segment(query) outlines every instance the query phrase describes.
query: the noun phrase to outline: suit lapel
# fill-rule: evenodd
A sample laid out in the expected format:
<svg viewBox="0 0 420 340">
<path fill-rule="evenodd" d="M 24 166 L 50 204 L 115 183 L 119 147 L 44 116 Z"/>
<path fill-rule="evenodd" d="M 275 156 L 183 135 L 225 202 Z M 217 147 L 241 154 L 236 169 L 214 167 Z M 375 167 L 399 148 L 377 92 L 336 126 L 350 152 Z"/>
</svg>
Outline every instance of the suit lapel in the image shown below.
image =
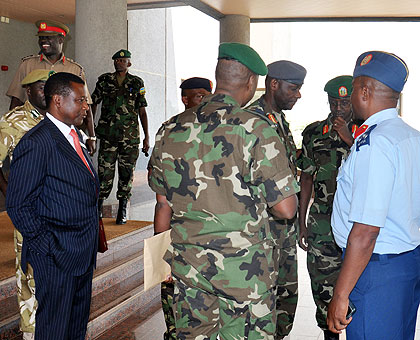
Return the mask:
<svg viewBox="0 0 420 340">
<path fill-rule="evenodd" d="M 57 145 L 62 153 L 70 160 L 92 178 L 92 175 L 83 162 L 75 150 L 61 132 L 50 119 L 46 118 L 44 120 L 48 126 L 51 133 L 52 138 L 56 141 Z"/>
</svg>

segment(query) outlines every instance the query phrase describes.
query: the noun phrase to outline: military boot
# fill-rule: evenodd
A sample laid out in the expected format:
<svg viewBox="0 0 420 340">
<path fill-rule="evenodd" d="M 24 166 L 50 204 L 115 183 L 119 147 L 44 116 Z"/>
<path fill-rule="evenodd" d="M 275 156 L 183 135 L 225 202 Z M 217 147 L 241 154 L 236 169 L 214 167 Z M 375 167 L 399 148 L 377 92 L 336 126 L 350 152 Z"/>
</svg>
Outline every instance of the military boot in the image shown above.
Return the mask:
<svg viewBox="0 0 420 340">
<path fill-rule="evenodd" d="M 339 334 L 335 333 L 332 332 L 328 330 L 324 330 L 324 340 L 338 340 L 339 338 Z"/>
<path fill-rule="evenodd" d="M 119 206 L 117 215 L 116 224 L 121 225 L 121 224 L 125 224 L 127 222 L 126 213 L 127 203 L 127 199 L 120 199 L 119 202 Z"/>
<path fill-rule="evenodd" d="M 103 204 L 104 200 L 103 199 L 99 199 L 98 202 L 98 214 L 99 218 L 102 218 L 103 216 Z"/>
</svg>

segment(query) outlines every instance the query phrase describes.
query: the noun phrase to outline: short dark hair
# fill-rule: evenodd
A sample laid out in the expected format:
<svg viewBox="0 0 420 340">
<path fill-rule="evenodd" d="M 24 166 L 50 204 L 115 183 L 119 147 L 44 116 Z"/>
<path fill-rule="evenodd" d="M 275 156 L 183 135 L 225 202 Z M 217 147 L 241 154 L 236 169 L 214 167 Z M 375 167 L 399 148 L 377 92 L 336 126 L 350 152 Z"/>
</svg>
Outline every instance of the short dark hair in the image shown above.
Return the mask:
<svg viewBox="0 0 420 340">
<path fill-rule="evenodd" d="M 60 72 L 54 74 L 47 79 L 44 89 L 47 109 L 48 108 L 54 95 L 68 96 L 71 92 L 71 82 L 85 85 L 85 82 L 81 78 L 71 73 L 64 72 Z"/>
</svg>

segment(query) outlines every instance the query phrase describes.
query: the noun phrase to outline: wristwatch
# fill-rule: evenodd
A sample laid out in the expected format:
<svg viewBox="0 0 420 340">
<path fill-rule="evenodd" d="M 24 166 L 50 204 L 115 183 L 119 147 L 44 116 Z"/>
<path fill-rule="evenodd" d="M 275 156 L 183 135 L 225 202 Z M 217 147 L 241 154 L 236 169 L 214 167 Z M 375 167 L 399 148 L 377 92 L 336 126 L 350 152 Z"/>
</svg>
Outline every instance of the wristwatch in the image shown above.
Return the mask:
<svg viewBox="0 0 420 340">
<path fill-rule="evenodd" d="M 95 136 L 91 136 L 87 138 L 88 140 L 95 141 L 97 140 L 97 137 Z"/>
</svg>

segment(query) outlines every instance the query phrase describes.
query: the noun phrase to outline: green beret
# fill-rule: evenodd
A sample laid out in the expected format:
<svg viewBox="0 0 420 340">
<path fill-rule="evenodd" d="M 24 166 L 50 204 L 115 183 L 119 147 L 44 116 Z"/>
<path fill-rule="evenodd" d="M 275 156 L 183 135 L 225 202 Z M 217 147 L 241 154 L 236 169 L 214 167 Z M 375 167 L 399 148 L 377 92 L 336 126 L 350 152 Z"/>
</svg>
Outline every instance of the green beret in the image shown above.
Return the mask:
<svg viewBox="0 0 420 340">
<path fill-rule="evenodd" d="M 327 92 L 330 97 L 336 98 L 340 98 L 349 97 L 351 94 L 353 89 L 352 87 L 352 83 L 353 77 L 351 76 L 346 75 L 342 76 L 339 76 L 328 81 L 324 87 L 324 91 Z"/>
<path fill-rule="evenodd" d="M 221 43 L 219 46 L 219 50 L 218 59 L 231 59 L 236 60 L 244 65 L 251 71 L 259 75 L 263 75 L 263 76 L 267 74 L 267 67 L 264 62 L 256 51 L 249 46 L 244 44 L 238 43 Z"/>
<path fill-rule="evenodd" d="M 62 34 L 60 35 L 66 36 L 69 32 L 69 28 L 65 25 L 59 22 L 51 20 L 38 20 L 35 24 L 38 29 L 38 33 L 35 35 L 40 36 L 52 36 Z"/>
<path fill-rule="evenodd" d="M 44 81 L 44 82 L 48 80 L 49 76 L 55 73 L 55 71 L 41 69 L 37 69 L 32 71 L 28 74 L 26 76 L 22 81 L 21 84 L 22 86 L 31 84 L 40 81 Z"/>
<path fill-rule="evenodd" d="M 113 61 L 114 60 L 120 58 L 131 58 L 131 54 L 128 50 L 122 49 L 118 51 L 112 56 Z"/>
</svg>

